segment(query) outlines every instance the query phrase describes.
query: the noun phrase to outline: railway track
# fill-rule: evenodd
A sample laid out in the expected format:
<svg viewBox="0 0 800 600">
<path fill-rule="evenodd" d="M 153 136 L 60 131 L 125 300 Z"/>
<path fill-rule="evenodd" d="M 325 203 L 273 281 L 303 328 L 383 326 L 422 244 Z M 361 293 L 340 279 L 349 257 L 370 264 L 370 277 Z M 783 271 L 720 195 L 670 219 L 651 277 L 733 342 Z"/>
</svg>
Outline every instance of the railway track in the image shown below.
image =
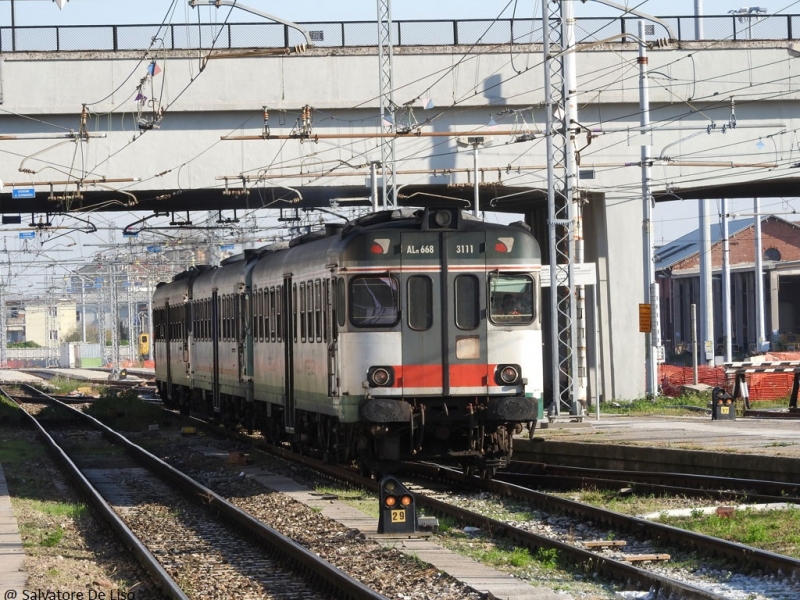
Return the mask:
<svg viewBox="0 0 800 600">
<path fill-rule="evenodd" d="M 499 481 L 488 481 L 429 465 L 412 465 L 405 474 L 413 477 L 423 475 L 425 480 L 416 479 L 417 505 L 424 508 L 427 514 L 450 517 L 460 523 L 487 531 L 496 539 L 506 539 L 515 546 L 528 548 L 533 555 L 540 549 L 556 550 L 560 557 L 586 571 L 617 582 L 625 582 L 625 588 L 650 589 L 667 598 L 718 600 L 768 598 L 795 600 L 800 594 L 796 579 L 800 573 L 800 562 L 778 555 L 630 517 L 582 505 Z M 771 573 L 763 579 L 749 578 L 745 585 L 754 584 L 770 590 L 771 596 L 756 596 L 707 577 L 695 577 L 684 571 L 677 575 L 671 575 L 672 569 L 658 564 L 645 568 L 609 554 L 608 550 L 595 550 L 536 533 L 522 524 L 513 524 L 495 519 L 470 508 L 459 506 L 451 492 L 458 489 L 478 489 L 481 493 L 490 492 L 506 498 L 510 497 L 566 515 L 575 522 L 592 522 L 605 528 L 601 537 L 605 539 L 610 528 L 617 531 L 616 540 L 636 535 L 645 539 L 639 546 L 651 548 L 656 544 L 695 550 L 706 556 L 723 557 L 738 569 L 763 570 Z M 248 440 L 256 447 L 291 462 L 300 464 L 335 481 L 377 492 L 378 483 L 344 467 L 326 464 L 314 458 L 295 454 L 286 449 L 260 442 L 249 436 L 233 433 L 235 439 Z M 719 572 L 719 579 L 726 579 L 725 573 Z M 651 553 L 656 558 L 665 551 Z M 202 426 L 208 426 L 201 421 L 194 420 Z M 430 484 L 436 480 L 435 490 Z"/>
<path fill-rule="evenodd" d="M 508 469 L 498 473 L 494 479 L 531 489 L 571 490 L 588 488 L 603 489 L 619 489 L 622 485 L 637 493 L 659 495 L 680 495 L 746 502 L 779 503 L 800 503 L 800 484 L 753 479 L 688 474 L 684 473 L 601 469 L 576 467 L 537 462 L 512 461 Z"/>
<path fill-rule="evenodd" d="M 648 549 L 647 554 L 656 557 L 678 550 L 686 555 L 686 560 L 703 565 L 723 559 L 732 572 L 753 574 L 741 583 L 739 589 L 725 581 L 731 571 L 724 569 L 719 571 L 720 581 L 716 584 L 705 582 L 685 583 L 686 588 L 674 587 L 673 581 L 656 574 L 665 572 L 663 568 L 635 568 L 617 564 L 615 560 L 606 561 L 603 555 L 582 550 L 555 540 L 550 543 L 528 530 L 526 523 L 510 523 L 490 518 L 484 514 L 476 517 L 469 508 L 462 511 L 449 493 L 439 499 L 431 498 L 429 506 L 438 514 L 464 520 L 471 519 L 469 524 L 491 531 L 494 536 L 501 535 L 520 545 L 533 549 L 540 547 L 553 548 L 569 556 L 578 564 L 587 564 L 615 579 L 626 577 L 646 586 L 650 576 L 655 575 L 649 586 L 681 598 L 721 597 L 728 598 L 778 598 L 788 600 L 800 597 L 800 561 L 789 557 L 599 508 L 497 480 L 489 481 L 466 477 L 460 473 L 431 465 L 414 465 L 410 471 L 436 484 L 432 491 L 457 489 L 459 485 L 494 494 L 501 498 L 510 498 L 547 515 L 562 515 L 572 522 L 560 522 L 560 528 L 586 530 L 585 523 L 591 522 L 596 540 L 635 538 Z M 769 595 L 752 596 L 752 589 L 767 589 Z M 681 574 L 683 581 L 698 580 Z M 718 584 L 726 590 L 717 596 Z"/>
<path fill-rule="evenodd" d="M 141 563 L 165 597 L 185 599 L 209 593 L 222 597 L 297 598 L 352 598 L 378 600 L 385 597 L 327 563 L 305 548 L 234 506 L 221 497 L 91 417 L 31 389 L 23 389 L 24 393 L 15 396 L 47 445 L 93 507 L 108 521 L 121 540 Z M 47 431 L 34 415 L 41 403 L 56 404 L 80 421 L 80 425 L 60 425 L 57 430 Z"/>
<path fill-rule="evenodd" d="M 639 588 L 656 590 L 666 597 L 687 598 L 777 598 L 793 600 L 800 596 L 797 580 L 800 575 L 800 561 L 747 546 L 592 507 L 496 480 L 490 481 L 465 476 L 458 472 L 427 465 L 414 465 L 410 470 L 417 474 L 421 468 L 428 481 L 436 481 L 439 491 L 418 489 L 417 503 L 431 514 L 450 517 L 461 523 L 491 531 L 493 537 L 506 538 L 515 545 L 525 547 L 534 553 L 541 548 L 556 550 L 560 556 L 584 569 L 600 574 L 614 581 L 624 581 Z M 616 540 L 626 536 L 643 538 L 645 547 L 663 546 L 668 549 L 646 553 L 658 556 L 675 548 L 699 553 L 703 558 L 693 560 L 724 560 L 737 571 L 768 573 L 764 578 L 754 576 L 741 584 L 743 589 L 727 588 L 725 582 L 717 583 L 685 573 L 673 578 L 669 574 L 670 569 L 659 565 L 643 568 L 609 556 L 603 551 L 594 551 L 529 531 L 522 526 L 506 523 L 457 505 L 450 496 L 442 498 L 440 491 L 457 489 L 466 486 L 507 498 L 511 497 L 550 511 L 555 511 L 584 523 L 588 521 L 604 527 L 602 537 L 607 537 L 609 528 L 617 532 Z M 258 447 L 291 461 L 301 463 L 335 480 L 377 491 L 377 483 L 347 469 L 323 464 L 314 458 L 298 456 L 282 448 L 256 443 Z M 751 586 L 769 590 L 769 596 L 755 596 L 744 589 Z M 728 579 L 730 571 L 719 570 L 717 574 L 721 580 Z M 693 579 L 705 581 L 686 582 Z"/>
<path fill-rule="evenodd" d="M 594 574 L 599 574 L 611 580 L 627 582 L 627 587 L 656 590 L 665 597 L 714 599 L 749 598 L 793 599 L 800 596 L 797 579 L 800 574 L 800 562 L 790 558 L 670 527 L 587 506 L 500 481 L 486 481 L 431 466 L 424 466 L 423 471 L 428 480 L 435 479 L 439 488 L 418 494 L 417 503 L 430 514 L 447 515 L 464 524 L 491 531 L 494 537 L 507 539 L 513 544 L 526 547 L 534 552 L 541 548 L 557 550 L 559 556 Z M 733 570 L 762 571 L 768 574 L 764 578 L 750 577 L 740 586 L 769 590 L 770 595 L 735 595 L 742 590 L 730 587 L 730 582 L 695 581 L 684 573 L 673 575 L 669 567 L 642 568 L 612 555 L 619 550 L 594 550 L 533 532 L 522 523 L 509 523 L 494 519 L 469 508 L 459 507 L 452 497 L 443 496 L 441 485 L 449 491 L 464 486 L 516 499 L 578 521 L 583 524 L 589 522 L 602 529 L 602 537 L 612 530 L 616 541 L 626 537 L 638 537 L 645 540 L 643 547 L 656 548 L 655 555 L 678 548 L 698 553 L 701 558 L 692 560 L 707 561 L 711 556 L 724 558 Z M 364 478 L 350 470 L 328 465 L 309 457 L 301 457 L 282 448 L 255 441 L 252 437 L 223 431 L 208 424 L 208 430 L 246 441 L 272 454 L 293 462 L 302 464 L 334 480 L 376 491 L 378 483 Z M 194 420 L 200 427 L 207 427 L 201 422 Z"/>
</svg>

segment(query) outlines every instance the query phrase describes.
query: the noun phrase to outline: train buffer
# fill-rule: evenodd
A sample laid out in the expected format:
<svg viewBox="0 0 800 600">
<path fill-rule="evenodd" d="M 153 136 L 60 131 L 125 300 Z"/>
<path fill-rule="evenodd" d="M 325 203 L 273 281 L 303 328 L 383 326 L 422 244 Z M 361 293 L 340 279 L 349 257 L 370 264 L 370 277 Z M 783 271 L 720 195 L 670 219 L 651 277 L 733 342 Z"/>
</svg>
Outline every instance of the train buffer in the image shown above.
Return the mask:
<svg viewBox="0 0 800 600">
<path fill-rule="evenodd" d="M 747 375 L 758 373 L 793 373 L 793 381 L 789 405 L 790 412 L 798 410 L 798 393 L 800 389 L 800 361 L 765 361 L 763 362 L 733 362 L 724 364 L 726 376 L 734 375 L 735 381 L 733 395 L 733 400 L 742 399 L 745 410 L 750 410 L 748 383 L 746 379 Z"/>
</svg>

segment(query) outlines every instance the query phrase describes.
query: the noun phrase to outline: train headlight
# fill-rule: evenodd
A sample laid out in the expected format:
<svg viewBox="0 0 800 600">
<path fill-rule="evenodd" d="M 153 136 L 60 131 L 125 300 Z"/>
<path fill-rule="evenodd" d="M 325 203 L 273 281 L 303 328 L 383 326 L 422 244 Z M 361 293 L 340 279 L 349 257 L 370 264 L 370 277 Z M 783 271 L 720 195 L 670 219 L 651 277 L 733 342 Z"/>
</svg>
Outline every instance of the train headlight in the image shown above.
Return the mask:
<svg viewBox="0 0 800 600">
<path fill-rule="evenodd" d="M 500 385 L 513 385 L 521 382 L 521 370 L 519 365 L 511 364 L 507 364 L 503 365 L 498 365 L 495 376 L 496 382 Z"/>
<path fill-rule="evenodd" d="M 368 372 L 368 378 L 369 384 L 373 387 L 388 387 L 394 384 L 394 368 L 387 366 L 372 366 Z"/>
<path fill-rule="evenodd" d="M 445 228 L 449 227 L 452 221 L 452 216 L 449 212 L 445 211 L 437 211 L 434 215 L 434 219 L 437 226 Z"/>
</svg>

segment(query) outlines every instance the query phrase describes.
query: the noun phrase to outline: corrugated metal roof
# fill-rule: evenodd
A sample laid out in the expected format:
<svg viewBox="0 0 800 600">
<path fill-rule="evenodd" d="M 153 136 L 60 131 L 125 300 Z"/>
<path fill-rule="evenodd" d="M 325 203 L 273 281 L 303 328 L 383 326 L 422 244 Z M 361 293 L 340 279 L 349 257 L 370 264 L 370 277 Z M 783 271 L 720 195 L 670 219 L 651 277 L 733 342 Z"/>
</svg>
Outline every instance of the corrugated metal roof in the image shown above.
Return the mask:
<svg viewBox="0 0 800 600">
<path fill-rule="evenodd" d="M 701 241 L 700 229 L 697 229 L 657 249 L 654 258 L 656 271 L 667 269 L 687 258 L 699 253 Z M 754 218 L 750 218 L 733 221 L 729 221 L 728 226 L 729 237 L 754 225 Z M 711 224 L 711 245 L 719 242 L 722 238 L 722 224 Z M 762 220 L 771 217 L 763 217 Z"/>
</svg>

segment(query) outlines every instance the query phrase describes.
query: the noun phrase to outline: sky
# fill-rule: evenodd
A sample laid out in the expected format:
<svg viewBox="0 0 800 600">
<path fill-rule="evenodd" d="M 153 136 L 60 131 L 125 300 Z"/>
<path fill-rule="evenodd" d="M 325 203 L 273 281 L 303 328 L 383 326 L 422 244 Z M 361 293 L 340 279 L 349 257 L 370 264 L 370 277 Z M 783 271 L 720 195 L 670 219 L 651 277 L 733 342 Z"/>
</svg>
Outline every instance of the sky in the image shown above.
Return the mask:
<svg viewBox="0 0 800 600">
<path fill-rule="evenodd" d="M 127 24 L 160 22 L 175 3 L 173 22 L 180 22 L 179 16 L 197 19 L 197 10 L 211 10 L 228 11 L 227 6 L 220 9 L 191 9 L 187 0 L 113 0 L 69 0 L 61 11 L 53 0 L 14 0 L 16 25 L 87 24 Z M 503 10 L 503 17 L 519 16 L 528 17 L 541 14 L 541 2 L 536 0 L 421 0 L 395 0 L 392 4 L 393 19 L 452 19 L 495 18 Z M 377 8 L 376 0 L 346 0 L 339 2 L 328 0 L 292 0 L 288 3 L 274 0 L 246 0 L 245 4 L 255 9 L 291 20 L 304 21 L 370 20 L 376 18 Z M 616 4 L 629 6 L 643 12 L 657 16 L 693 15 L 695 10 L 695 1 L 648 0 L 626 4 L 625 0 L 618 0 Z M 621 14 L 618 9 L 603 5 L 595 0 L 575 3 L 575 12 L 578 17 Z M 703 15 L 722 15 L 742 6 L 730 0 L 699 0 L 699 4 Z M 759 6 L 767 9 L 770 14 L 800 12 L 791 0 L 771 0 Z M 0 0 L 0 21 L 4 27 L 10 23 L 10 0 Z M 237 20 L 241 21 L 258 19 L 238 10 Z"/>
<path fill-rule="evenodd" d="M 53 0 L 13 0 L 16 26 L 67 25 L 147 24 L 165 21 L 175 23 L 196 22 L 199 16 L 204 22 L 224 20 L 230 8 L 190 8 L 188 0 L 69 0 L 61 11 Z M 395 0 L 391 6 L 394 20 L 429 19 L 494 19 L 499 15 L 506 18 L 514 16 L 525 18 L 538 17 L 541 13 L 541 1 L 529 0 Z M 248 0 L 244 3 L 255 9 L 289 20 L 300 22 L 356 20 L 375 20 L 377 12 L 377 0 L 293 0 L 286 2 L 271 0 Z M 657 205 L 654 216 L 655 245 L 664 244 L 697 228 L 697 206 L 694 201 Z M 642 12 L 658 16 L 693 15 L 695 10 L 694 0 L 648 0 L 628 5 Z M 574 3 L 576 17 L 603 16 L 620 16 L 622 11 L 591 0 Z M 800 208 L 800 200 L 780 199 L 762 199 L 762 212 L 770 212 L 794 221 L 795 204 Z M 705 0 L 700 2 L 703 15 L 724 15 L 730 10 L 742 8 L 731 0 Z M 772 0 L 759 6 L 771 13 L 800 13 L 800 0 Z M 753 200 L 731 201 L 730 212 L 743 217 L 752 217 Z M 0 26 L 6 27 L 11 24 L 11 0 L 0 0 Z M 230 21 L 261 20 L 242 10 L 234 9 Z M 91 256 L 95 248 L 81 244 L 81 256 Z M 92 242 L 98 244 L 111 239 L 105 234 L 97 234 Z M 712 203 L 712 220 L 719 211 L 719 201 Z"/>
</svg>

